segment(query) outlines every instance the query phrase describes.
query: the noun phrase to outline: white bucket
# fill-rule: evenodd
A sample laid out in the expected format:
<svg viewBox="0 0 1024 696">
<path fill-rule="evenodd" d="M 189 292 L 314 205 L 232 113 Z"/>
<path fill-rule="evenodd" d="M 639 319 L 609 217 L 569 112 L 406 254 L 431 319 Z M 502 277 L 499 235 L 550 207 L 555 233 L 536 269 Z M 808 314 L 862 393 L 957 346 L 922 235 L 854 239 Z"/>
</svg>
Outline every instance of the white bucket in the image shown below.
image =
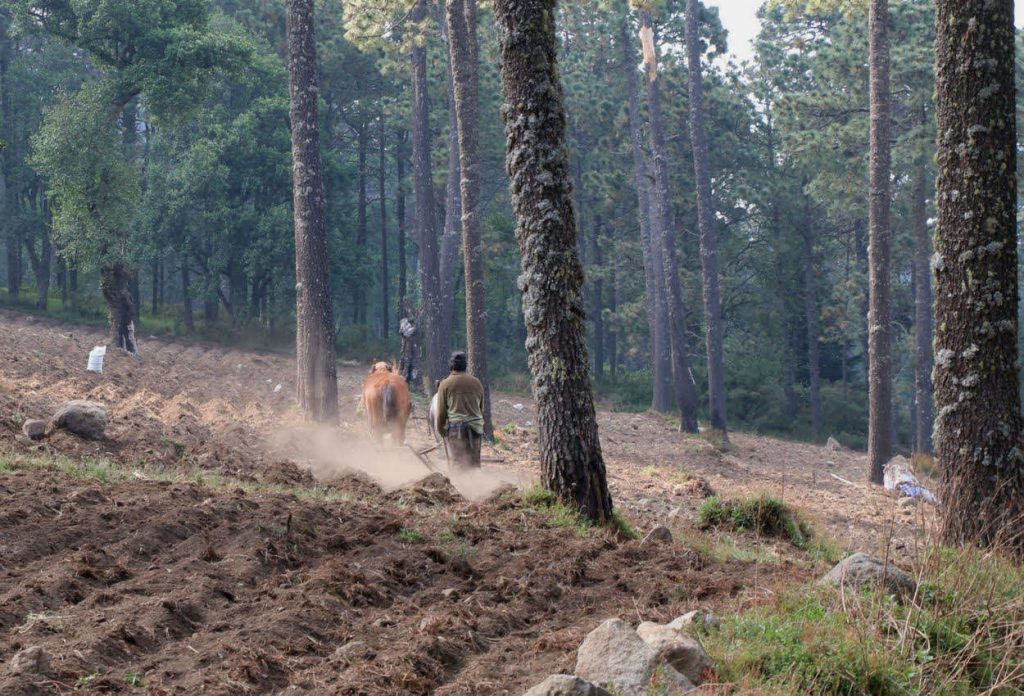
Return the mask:
<svg viewBox="0 0 1024 696">
<path fill-rule="evenodd" d="M 88 358 L 87 371 L 92 372 L 102 373 L 103 361 L 106 351 L 106 345 L 102 346 L 96 346 L 90 352 Z"/>
</svg>

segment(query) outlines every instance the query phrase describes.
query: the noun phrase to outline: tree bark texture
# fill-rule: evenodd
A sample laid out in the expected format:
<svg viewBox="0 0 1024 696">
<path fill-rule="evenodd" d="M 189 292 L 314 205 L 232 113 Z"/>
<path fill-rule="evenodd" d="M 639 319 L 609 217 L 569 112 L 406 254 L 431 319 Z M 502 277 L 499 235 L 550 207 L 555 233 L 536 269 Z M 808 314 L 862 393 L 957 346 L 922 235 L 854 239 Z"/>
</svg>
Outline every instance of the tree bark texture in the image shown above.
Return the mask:
<svg viewBox="0 0 1024 696">
<path fill-rule="evenodd" d="M 868 348 L 869 364 L 869 434 L 868 439 L 869 481 L 880 485 L 883 481 L 884 466 L 892 456 L 891 244 L 890 202 L 891 147 L 890 143 L 891 119 L 888 27 L 889 17 L 887 0 L 871 0 L 869 15 L 870 131 L 869 272 Z"/>
<path fill-rule="evenodd" d="M 461 173 L 460 188 L 466 304 L 465 309 L 469 371 L 482 382 L 484 389 L 484 434 L 488 439 L 493 438 L 487 353 L 487 320 L 482 238 L 480 220 L 481 188 L 480 172 L 481 168 L 479 97 L 479 57 L 477 0 L 447 0 L 446 11 L 454 88 L 454 104 L 457 121 Z"/>
<path fill-rule="evenodd" d="M 383 107 L 379 117 L 379 130 L 378 187 L 380 218 L 380 244 L 381 264 L 380 295 L 380 318 L 379 337 L 383 339 L 387 337 L 389 330 L 389 284 L 390 280 L 389 271 L 387 209 L 386 196 L 386 120 Z"/>
<path fill-rule="evenodd" d="M 914 237 L 915 328 L 914 332 L 915 350 L 915 398 L 914 451 L 929 455 L 933 453 L 932 434 L 934 416 L 932 379 L 933 359 L 933 294 L 930 263 L 932 248 L 927 219 L 927 170 L 926 161 L 922 153 L 915 165 L 912 199 L 912 221 Z M 919 125 L 924 126 L 926 116 L 923 106 L 919 116 Z"/>
<path fill-rule="evenodd" d="M 367 243 L 368 229 L 367 162 L 369 139 L 368 126 L 365 118 L 360 114 L 360 122 L 357 128 L 357 170 L 358 174 L 356 246 L 360 248 L 356 253 L 363 253 Z M 351 287 L 353 306 L 352 318 L 353 324 L 366 325 L 366 312 L 367 296 L 363 283 L 357 280 Z"/>
<path fill-rule="evenodd" d="M 1012 0 L 938 0 L 937 4 L 938 228 L 935 243 L 936 318 L 935 355 L 936 448 L 942 468 L 943 538 L 946 543 L 1010 546 L 1018 555 L 1024 550 L 1024 460 L 1021 453 L 1021 408 L 1017 367 L 1018 303 L 1016 212 L 1016 142 L 1014 64 L 1014 5 Z"/>
<path fill-rule="evenodd" d="M 293 185 L 295 231 L 297 326 L 296 333 L 297 397 L 299 405 L 307 415 L 318 422 L 333 423 L 337 422 L 338 404 L 332 302 L 329 276 L 324 184 L 323 180 L 318 117 L 318 85 L 315 47 L 313 0 L 287 0 L 287 23 L 290 89 L 290 118 L 292 131 Z"/>
<path fill-rule="evenodd" d="M 676 237 L 671 205 L 667 148 L 662 121 L 660 89 L 656 66 L 647 64 L 647 95 L 651 149 L 653 157 L 655 187 L 651 198 L 655 212 L 652 234 L 661 244 L 652 244 L 654 253 L 661 256 L 662 267 L 661 282 L 665 292 L 670 331 L 673 380 L 677 405 L 680 411 L 680 431 L 698 433 L 698 395 L 689 362 L 689 348 L 686 331 L 687 315 L 676 255 Z M 645 10 L 640 13 L 643 26 L 654 32 L 650 13 Z M 656 56 L 656 48 L 651 53 Z"/>
<path fill-rule="evenodd" d="M 134 354 L 138 352 L 135 340 L 135 332 L 134 321 L 135 309 L 130 288 L 131 273 L 125 265 L 117 263 L 100 269 L 100 286 L 101 292 L 108 309 L 115 345 L 125 351 Z"/>
<path fill-rule="evenodd" d="M 427 58 L 425 45 L 414 45 L 411 52 L 413 102 L 412 106 L 413 158 L 416 207 L 416 225 L 419 244 L 419 272 L 423 305 L 420 328 L 425 352 L 425 362 L 423 371 L 424 389 L 429 394 L 433 394 L 435 381 L 442 379 L 447 374 L 445 348 L 447 338 L 441 333 L 441 314 L 439 272 L 439 255 L 431 160 Z M 417 0 L 411 19 L 421 23 L 427 18 L 427 0 Z"/>
<path fill-rule="evenodd" d="M 622 70 L 627 83 L 628 109 L 634 168 L 634 177 L 638 202 L 638 216 L 645 281 L 646 305 L 653 379 L 652 409 L 661 413 L 669 413 L 672 408 L 672 369 L 667 307 L 664 286 L 659 280 L 664 276 L 660 261 L 660 253 L 655 253 L 652 237 L 651 212 L 651 198 L 648 161 L 644 151 L 639 89 L 637 85 L 636 60 L 630 36 L 628 4 L 624 7 L 620 35 L 623 52 Z"/>
<path fill-rule="evenodd" d="M 688 62 L 690 130 L 696 186 L 702 277 L 708 378 L 709 386 L 709 418 L 711 427 L 725 435 L 728 429 L 727 425 L 722 318 L 718 261 L 718 243 L 711 186 L 710 159 L 705 123 L 704 93 L 699 32 L 700 9 L 698 0 L 688 0 L 686 15 L 686 38 Z"/>
<path fill-rule="evenodd" d="M 814 243 L 815 237 L 810 197 L 805 196 L 804 201 L 803 230 L 804 300 L 809 380 L 810 417 L 812 433 L 815 441 L 820 441 L 823 434 L 823 409 L 821 395 L 820 352 L 820 328 L 817 280 L 818 266 Z"/>
<path fill-rule="evenodd" d="M 521 254 L 522 272 L 518 282 L 521 290 L 534 395 L 537 401 L 543 484 L 580 513 L 599 523 L 611 522 L 612 506 L 598 433 L 586 347 L 582 296 L 583 270 L 576 251 L 577 234 L 566 138 L 566 119 L 556 57 L 555 0 L 495 0 L 495 13 L 499 26 L 507 149 L 506 163 L 517 224 L 516 235 Z"/>
<path fill-rule="evenodd" d="M 396 191 L 396 226 L 397 246 L 396 253 L 398 257 L 399 270 L 397 308 L 396 316 L 401 317 L 405 309 L 408 283 L 407 274 L 406 239 L 407 232 L 406 225 L 406 193 L 405 170 L 405 151 L 404 147 L 408 132 L 399 128 L 396 132 L 395 143 Z"/>
</svg>

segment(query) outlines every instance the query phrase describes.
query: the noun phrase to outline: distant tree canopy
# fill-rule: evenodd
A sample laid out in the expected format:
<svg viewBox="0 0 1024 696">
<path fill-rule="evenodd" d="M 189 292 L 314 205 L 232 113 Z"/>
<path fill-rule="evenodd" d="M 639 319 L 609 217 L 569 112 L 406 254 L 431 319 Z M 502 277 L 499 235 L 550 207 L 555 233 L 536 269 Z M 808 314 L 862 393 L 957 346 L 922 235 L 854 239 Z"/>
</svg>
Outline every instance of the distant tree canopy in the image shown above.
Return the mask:
<svg viewBox="0 0 1024 696">
<path fill-rule="evenodd" d="M 293 339 L 295 284 L 283 0 L 18 0 L 0 7 L 0 122 L 2 191 L 2 301 L 38 304 L 93 317 L 106 311 L 97 287 L 103 267 L 123 266 L 124 292 L 143 328 L 284 345 Z M 700 8 L 700 37 L 714 230 L 717 234 L 727 411 L 733 427 L 811 438 L 834 435 L 847 445 L 864 445 L 867 431 L 868 36 L 866 2 L 767 2 L 750 62 L 729 61 L 727 35 L 713 7 Z M 423 16 L 414 15 L 412 0 L 324 0 L 316 4 L 322 145 L 336 339 L 342 356 L 398 355 L 397 319 L 421 306 L 423 294 L 413 159 L 413 47 L 424 49 L 429 167 L 423 190 L 432 192 L 442 286 L 443 350 L 466 346 L 463 281 L 458 240 L 460 170 L 453 168 L 449 55 L 443 3 L 426 1 Z M 655 380 L 648 272 L 652 260 L 641 235 L 635 156 L 651 157 L 640 37 L 640 10 L 649 11 L 657 47 L 668 191 L 681 297 L 687 311 L 684 333 L 702 421 L 708 422 L 704 319 L 686 58 L 685 1 L 558 3 L 559 66 L 565 92 L 571 182 L 579 232 L 588 349 L 598 399 L 637 410 L 650 407 Z M 894 422 L 897 446 L 910 450 L 922 438 L 914 420 L 924 385 L 915 386 L 920 225 L 934 216 L 934 2 L 891 0 L 889 29 L 892 54 L 892 302 Z M 479 29 L 479 218 L 489 360 L 496 385 L 523 385 L 527 365 L 514 220 L 506 183 L 496 25 L 490 3 L 481 3 Z M 631 132 L 631 104 L 640 130 L 638 151 Z"/>
</svg>

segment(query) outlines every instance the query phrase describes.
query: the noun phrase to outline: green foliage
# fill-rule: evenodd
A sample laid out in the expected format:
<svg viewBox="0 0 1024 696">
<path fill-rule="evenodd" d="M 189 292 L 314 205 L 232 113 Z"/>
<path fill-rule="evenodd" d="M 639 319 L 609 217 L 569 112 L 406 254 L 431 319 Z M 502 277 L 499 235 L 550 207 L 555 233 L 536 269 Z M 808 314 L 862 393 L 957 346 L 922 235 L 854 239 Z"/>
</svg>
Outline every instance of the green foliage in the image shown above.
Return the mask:
<svg viewBox="0 0 1024 696">
<path fill-rule="evenodd" d="M 744 690 L 799 694 L 942 694 L 1017 693 L 1023 687 L 1024 649 L 1024 574 L 1020 568 L 995 556 L 975 552 L 932 548 L 922 557 L 920 591 L 904 605 L 881 592 L 865 591 L 860 593 L 819 586 L 793 588 L 772 604 L 724 620 L 720 631 L 703 629 L 703 641 L 716 662 L 717 677 Z"/>
<path fill-rule="evenodd" d="M 409 544 L 417 544 L 425 542 L 425 538 L 421 532 L 414 528 L 402 528 L 398 534 L 398 538 L 402 543 Z"/>
<path fill-rule="evenodd" d="M 739 500 L 728 500 L 715 496 L 703 501 L 699 511 L 699 519 L 702 525 L 709 528 L 725 527 L 745 531 L 751 531 L 761 535 L 785 539 L 799 548 L 807 548 L 812 534 L 810 527 L 786 504 L 766 494 Z"/>
</svg>

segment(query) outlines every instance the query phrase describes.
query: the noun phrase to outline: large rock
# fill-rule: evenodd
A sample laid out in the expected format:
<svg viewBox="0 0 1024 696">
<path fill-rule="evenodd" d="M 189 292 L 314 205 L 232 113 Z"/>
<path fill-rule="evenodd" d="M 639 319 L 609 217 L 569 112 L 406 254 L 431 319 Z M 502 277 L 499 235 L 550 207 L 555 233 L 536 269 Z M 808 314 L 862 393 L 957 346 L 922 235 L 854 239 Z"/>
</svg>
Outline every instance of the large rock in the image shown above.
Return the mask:
<svg viewBox="0 0 1024 696">
<path fill-rule="evenodd" d="M 64 404 L 55 414 L 53 418 L 53 424 L 55 428 L 61 428 L 86 439 L 99 440 L 103 439 L 108 420 L 108 414 L 105 406 L 97 402 L 76 400 Z"/>
<path fill-rule="evenodd" d="M 854 588 L 866 586 L 881 586 L 889 593 L 901 598 L 911 595 L 916 591 L 916 583 L 912 576 L 896 567 L 892 562 L 885 563 L 881 560 L 859 552 L 848 557 L 839 563 L 820 579 L 819 583 L 838 585 Z"/>
<path fill-rule="evenodd" d="M 46 436 L 47 424 L 44 420 L 28 420 L 23 423 L 22 430 L 23 434 L 31 440 L 36 441 L 42 440 Z"/>
<path fill-rule="evenodd" d="M 827 441 L 826 446 L 827 449 L 832 452 L 838 452 L 844 449 L 840 442 L 833 437 L 830 436 Z"/>
<path fill-rule="evenodd" d="M 661 690 L 657 693 L 685 693 L 696 688 L 689 680 L 668 664 L 659 661 L 659 652 L 650 646 L 623 620 L 615 618 L 606 620 L 586 637 L 578 650 L 575 674 L 588 681 L 609 689 L 622 696 L 645 696 L 654 679 Z"/>
<path fill-rule="evenodd" d="M 695 685 L 701 685 L 713 669 L 714 663 L 701 644 L 692 637 L 669 625 L 663 625 L 645 621 L 639 625 L 636 631 L 640 638 L 656 651 L 659 663 L 664 662 L 671 666 Z"/>
<path fill-rule="evenodd" d="M 571 675 L 557 674 L 549 677 L 541 683 L 528 690 L 523 696 L 612 696 L 610 692 L 578 677 Z"/>
<path fill-rule="evenodd" d="M 39 674 L 48 672 L 50 669 L 50 659 L 48 654 L 44 649 L 39 646 L 32 646 L 22 650 L 14 655 L 10 662 L 10 671 L 14 674 Z"/>
<path fill-rule="evenodd" d="M 644 538 L 641 543 L 641 545 L 645 545 L 661 543 L 672 543 L 673 539 L 671 531 L 666 527 L 662 525 L 655 525 Z"/>
</svg>

